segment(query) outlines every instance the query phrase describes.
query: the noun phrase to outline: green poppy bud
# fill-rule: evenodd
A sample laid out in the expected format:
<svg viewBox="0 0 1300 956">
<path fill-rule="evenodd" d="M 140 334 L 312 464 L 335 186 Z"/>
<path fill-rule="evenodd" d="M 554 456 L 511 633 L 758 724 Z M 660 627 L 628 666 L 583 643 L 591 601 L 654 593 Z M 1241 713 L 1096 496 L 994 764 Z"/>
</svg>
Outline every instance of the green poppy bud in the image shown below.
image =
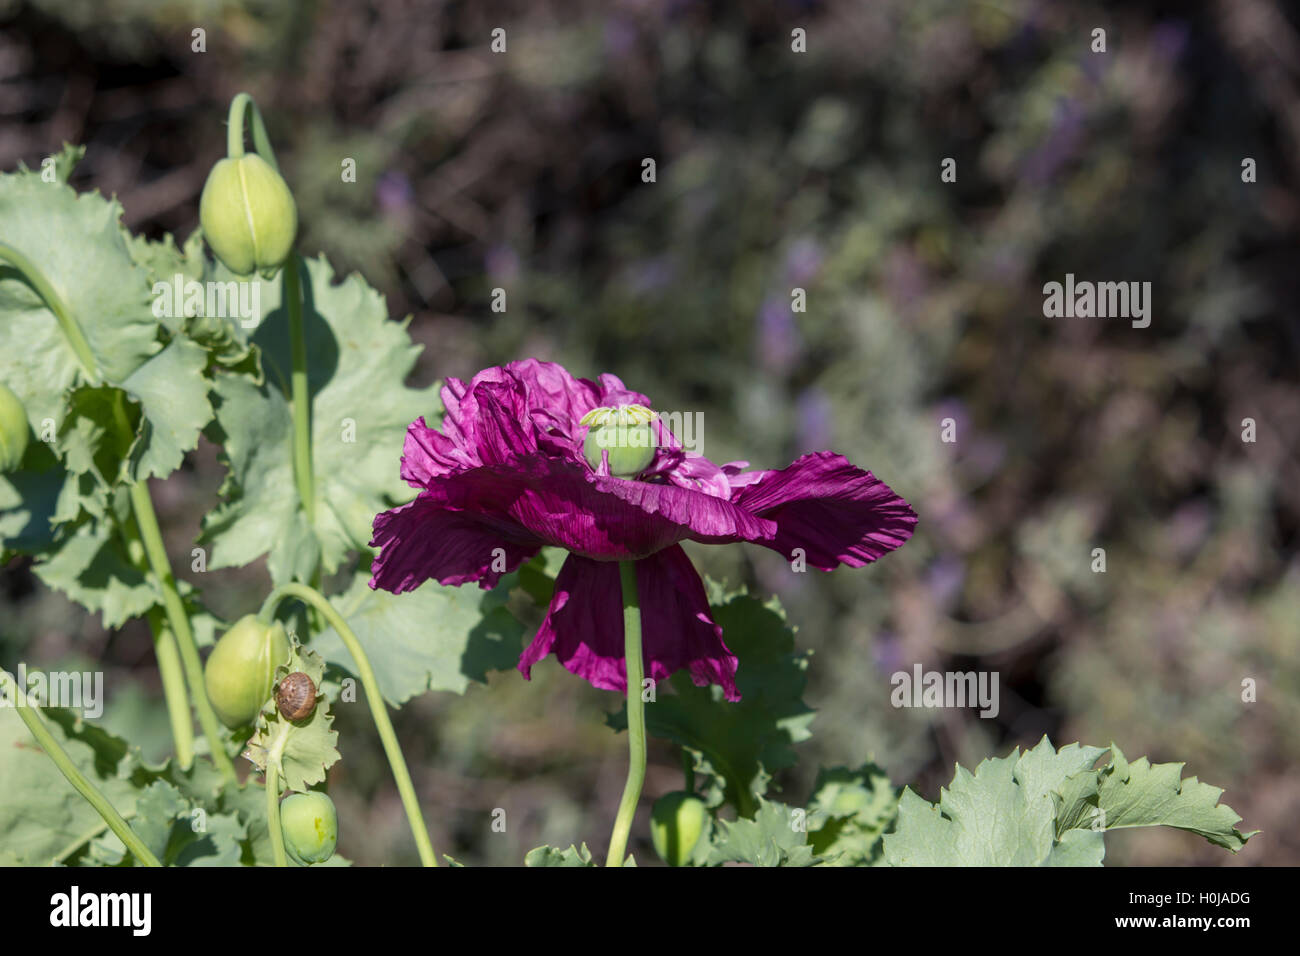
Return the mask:
<svg viewBox="0 0 1300 956">
<path fill-rule="evenodd" d="M 0 473 L 7 473 L 17 469 L 26 450 L 29 438 L 29 427 L 25 410 L 19 397 L 4 384 L 0 383 Z"/>
<path fill-rule="evenodd" d="M 200 220 L 203 232 L 213 252 L 233 273 L 243 276 L 258 271 L 268 275 L 283 264 L 291 252 L 297 229 L 297 214 L 294 199 L 283 177 L 268 163 L 255 153 L 237 157 L 228 157 L 217 162 L 209 174 L 200 199 Z"/>
<path fill-rule="evenodd" d="M 209 699 L 218 717 L 231 729 L 246 725 L 253 721 L 271 696 L 277 666 L 288 663 L 290 652 L 289 642 L 282 624 L 265 625 L 254 615 L 247 615 L 235 623 L 217 642 L 207 660 L 205 668 L 205 685 Z"/>
<path fill-rule="evenodd" d="M 655 413 L 645 406 L 633 404 L 615 408 L 599 407 L 591 410 L 580 420 L 580 424 L 589 426 L 583 448 L 584 456 L 593 469 L 600 469 L 603 452 L 608 452 L 610 474 L 623 478 L 635 477 L 651 464 L 655 455 L 656 435 L 653 425 Z"/>
<path fill-rule="evenodd" d="M 307 865 L 326 862 L 333 854 L 337 843 L 338 825 L 336 809 L 328 795 L 317 791 L 308 791 L 300 793 L 292 793 L 281 802 L 280 809 L 282 834 L 286 850 L 297 862 Z"/>
<path fill-rule="evenodd" d="M 703 801 L 694 794 L 682 791 L 667 793 L 658 799 L 653 806 L 650 826 L 653 845 L 659 857 L 671 866 L 686 866 L 703 832 L 708 815 L 708 811 Z"/>
</svg>

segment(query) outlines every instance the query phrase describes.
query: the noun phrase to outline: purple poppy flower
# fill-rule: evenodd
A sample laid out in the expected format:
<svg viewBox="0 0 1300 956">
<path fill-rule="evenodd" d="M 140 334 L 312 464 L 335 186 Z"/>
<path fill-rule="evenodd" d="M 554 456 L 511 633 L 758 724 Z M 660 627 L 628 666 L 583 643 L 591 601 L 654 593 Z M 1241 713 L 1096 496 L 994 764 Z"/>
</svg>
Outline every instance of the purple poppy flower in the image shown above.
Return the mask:
<svg viewBox="0 0 1300 956">
<path fill-rule="evenodd" d="M 400 475 L 421 493 L 414 501 L 376 516 L 371 545 L 380 549 L 369 586 L 401 594 L 432 578 L 447 586 L 475 582 L 488 589 L 548 544 L 568 550 L 545 621 L 517 665 L 526 678 L 532 665 L 553 651 L 566 668 L 601 689 L 627 692 L 618 561 L 636 561 L 647 675 L 658 682 L 685 667 L 697 685 L 720 684 L 729 700 L 740 699 L 735 683 L 737 663 L 712 618 L 703 584 L 679 543 L 686 540 L 715 544 L 749 541 L 793 558 L 798 547 L 806 564 L 821 569 L 864 565 L 900 546 L 911 536 L 917 517 L 907 503 L 882 482 L 831 451 L 805 455 L 783 470 L 745 472 L 746 461 L 718 465 L 689 451 L 648 408 L 649 400 L 607 373 L 595 381 L 576 378 L 557 364 L 530 359 L 480 371 L 469 383 L 449 378 L 442 392 L 445 412 L 440 431 L 417 419 L 408 429 Z M 593 455 L 588 433 L 611 420 L 649 429 L 655 438 L 635 473 L 613 473 L 607 446 Z"/>
</svg>

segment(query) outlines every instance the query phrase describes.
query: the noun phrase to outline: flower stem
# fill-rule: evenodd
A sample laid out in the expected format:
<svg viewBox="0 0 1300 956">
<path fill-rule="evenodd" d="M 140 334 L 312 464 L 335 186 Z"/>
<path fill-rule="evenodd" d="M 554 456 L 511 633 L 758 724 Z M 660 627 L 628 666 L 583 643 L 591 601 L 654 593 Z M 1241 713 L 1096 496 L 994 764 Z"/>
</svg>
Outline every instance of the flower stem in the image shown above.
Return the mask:
<svg viewBox="0 0 1300 956">
<path fill-rule="evenodd" d="M 96 811 L 139 862 L 147 866 L 158 867 L 162 864 L 141 840 L 103 794 L 77 768 L 44 723 L 38 712 L 38 708 L 19 700 L 17 683 L 8 672 L 0 668 L 0 683 L 12 697 L 19 716 L 46 753 L 69 782 Z"/>
<path fill-rule="evenodd" d="M 189 770 L 194 760 L 194 741 L 193 718 L 176 636 L 158 607 L 154 606 L 147 613 L 155 648 L 155 654 L 172 730 L 177 762 L 181 770 Z M 147 576 L 151 570 L 137 519 L 134 525 L 128 521 L 118 522 L 117 528 L 127 547 L 127 551 L 133 563 Z M 112 407 L 114 420 L 122 435 L 131 435 L 135 432 L 127 417 L 124 392 L 116 391 L 113 397 Z"/>
<path fill-rule="evenodd" d="M 268 828 L 272 847 L 273 865 L 277 867 L 287 867 L 287 861 L 279 810 L 279 798 L 280 786 L 278 761 L 268 760 L 265 773 L 266 809 Z"/>
<path fill-rule="evenodd" d="M 625 859 L 626 847 L 632 823 L 645 779 L 647 754 L 644 704 L 641 693 L 644 671 L 641 631 L 641 621 L 635 562 L 625 561 L 619 563 L 623 605 L 629 747 L 629 771 L 612 832 L 606 866 L 622 866 Z"/>
<path fill-rule="evenodd" d="M 292 402 L 294 471 L 298 495 L 309 525 L 314 529 L 316 512 L 311 447 L 311 420 L 307 357 L 303 327 L 301 285 L 299 275 L 300 259 L 296 252 L 291 254 L 283 270 L 283 292 L 288 311 L 292 366 L 291 382 Z"/>
<path fill-rule="evenodd" d="M 421 861 L 424 866 L 437 866 L 437 860 L 410 776 L 393 728 L 376 678 L 364 649 L 345 620 L 319 591 L 300 583 L 288 583 L 274 590 L 262 605 L 258 618 L 265 622 L 272 620 L 279 603 L 289 597 L 297 598 L 320 612 L 337 633 L 353 658 L 358 676 L 362 683 L 376 728 L 381 738 L 405 810 Z"/>
<path fill-rule="evenodd" d="M 308 364 L 303 323 L 303 308 L 300 273 L 301 259 L 296 251 L 290 254 L 282 269 L 282 299 L 288 314 L 292 370 L 290 392 L 293 433 L 292 453 L 296 490 L 309 527 L 314 531 L 316 523 L 316 501 L 311 439 L 312 435 Z M 279 166 L 260 111 L 250 94 L 241 91 L 232 99 L 228 114 L 227 146 L 228 158 L 241 158 L 245 153 L 245 115 L 247 117 L 255 152 L 279 173 Z M 318 562 L 307 580 L 312 588 L 320 587 L 321 570 Z M 309 612 L 310 624 L 318 629 L 322 624 L 314 612 Z"/>
<path fill-rule="evenodd" d="M 249 93 L 241 92 L 232 99 L 228 114 L 227 144 L 228 148 L 228 158 L 241 158 L 244 154 L 244 124 L 245 112 L 249 114 L 252 136 L 255 152 L 278 172 L 279 168 L 260 111 Z"/>
<path fill-rule="evenodd" d="M 180 597 L 162 539 L 161 532 L 145 479 L 130 483 L 130 499 L 148 560 L 163 597 L 164 608 L 184 665 L 190 692 L 214 762 L 229 783 L 238 787 L 239 781 L 232 762 L 225 750 L 218 720 L 206 693 L 202 664 L 189 620 Z"/>
<path fill-rule="evenodd" d="M 148 615 L 153 637 L 155 654 L 169 716 L 178 766 L 183 770 L 188 770 L 192 765 L 194 757 L 194 734 L 186 684 L 175 635 L 155 607 Z"/>
<path fill-rule="evenodd" d="M 87 379 L 93 384 L 98 384 L 100 379 L 97 362 L 81 327 L 56 290 L 37 266 L 20 251 L 7 243 L 0 242 L 0 262 L 6 262 L 16 269 L 33 288 L 54 315 L 67 342 L 77 359 Z"/>
<path fill-rule="evenodd" d="M 294 429 L 293 440 L 293 457 L 296 488 L 309 524 L 314 528 L 316 509 L 311 449 L 311 423 L 307 357 L 303 327 L 301 282 L 299 272 L 301 258 L 293 251 L 283 268 L 283 300 L 288 313 L 292 368 L 291 375 L 291 404 Z M 278 172 L 279 168 L 261 113 L 252 97 L 244 91 L 232 98 L 228 115 L 227 146 L 229 159 L 244 156 L 244 119 L 248 115 L 255 152 Z M 318 580 L 318 575 L 312 575 L 313 584 Z"/>
<path fill-rule="evenodd" d="M 309 390 L 308 367 L 303 320 L 303 308 L 300 273 L 301 260 L 297 252 L 292 252 L 283 269 L 283 293 L 287 305 L 291 352 L 291 392 L 293 431 L 293 457 L 296 488 L 309 527 L 315 533 L 316 519 L 316 507 L 312 445 L 311 399 Z M 309 586 L 316 590 L 320 587 L 321 569 L 318 561 L 308 579 Z M 308 612 L 309 623 L 314 630 L 322 630 L 323 624 L 318 612 L 309 607 Z"/>
</svg>

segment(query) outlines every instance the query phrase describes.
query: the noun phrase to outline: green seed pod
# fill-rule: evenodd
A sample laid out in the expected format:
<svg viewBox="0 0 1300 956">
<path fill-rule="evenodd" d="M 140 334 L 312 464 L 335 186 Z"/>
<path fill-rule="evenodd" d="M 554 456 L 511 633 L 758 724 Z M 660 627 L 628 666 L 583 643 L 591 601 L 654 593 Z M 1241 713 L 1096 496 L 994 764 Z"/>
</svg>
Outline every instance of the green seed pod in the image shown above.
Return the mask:
<svg viewBox="0 0 1300 956">
<path fill-rule="evenodd" d="M 682 791 L 667 793 L 657 800 L 652 808 L 651 827 L 652 841 L 658 856 L 671 866 L 683 866 L 687 864 L 703 832 L 708 815 L 708 811 L 703 801 L 696 795 Z"/>
<path fill-rule="evenodd" d="M 218 641 L 205 664 L 205 685 L 210 702 L 222 722 L 232 729 L 251 723 L 271 696 L 277 666 L 287 663 L 290 655 L 289 643 L 282 624 L 263 625 L 254 614 L 239 619 Z"/>
<path fill-rule="evenodd" d="M 4 384 L 0 383 L 0 473 L 7 473 L 17 469 L 26 450 L 29 439 L 29 427 L 24 407 L 17 395 Z"/>
<path fill-rule="evenodd" d="M 301 793 L 292 793 L 281 802 L 280 808 L 282 833 L 286 850 L 296 861 L 305 865 L 323 863 L 333 855 L 337 844 L 338 826 L 336 809 L 328 795 L 317 791 L 308 791 Z"/>
<path fill-rule="evenodd" d="M 209 174 L 200 199 L 200 221 L 203 232 L 215 255 L 235 274 L 243 276 L 258 271 L 268 274 L 283 265 L 291 252 L 297 229 L 297 214 L 294 199 L 282 176 L 257 154 L 247 154 L 236 158 L 228 157 L 217 162 Z"/>
<path fill-rule="evenodd" d="M 590 426 L 583 444 L 584 456 L 593 469 L 599 469 L 602 462 L 602 452 L 608 452 L 610 474 L 623 478 L 631 478 L 640 474 L 654 459 L 656 447 L 656 434 L 653 426 L 654 412 L 640 405 L 629 405 L 616 408 L 601 407 L 594 409 L 582 417 L 580 424 Z"/>
</svg>

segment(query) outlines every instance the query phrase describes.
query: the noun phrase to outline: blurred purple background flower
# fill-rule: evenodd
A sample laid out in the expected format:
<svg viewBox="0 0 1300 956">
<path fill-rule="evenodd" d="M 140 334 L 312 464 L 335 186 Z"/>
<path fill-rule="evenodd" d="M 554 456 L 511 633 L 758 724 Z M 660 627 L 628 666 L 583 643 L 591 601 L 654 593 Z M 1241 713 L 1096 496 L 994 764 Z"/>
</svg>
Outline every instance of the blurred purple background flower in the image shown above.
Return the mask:
<svg viewBox="0 0 1300 956">
<path fill-rule="evenodd" d="M 625 271 L 625 280 L 630 291 L 635 295 L 644 295 L 661 291 L 671 284 L 676 274 L 677 270 L 670 253 L 640 260 L 632 263 Z"/>
<path fill-rule="evenodd" d="M 795 286 L 802 286 L 816 277 L 825 259 L 820 244 L 812 237 L 801 237 L 791 244 L 787 251 L 784 266 L 784 272 L 789 283 Z"/>
<path fill-rule="evenodd" d="M 798 435 L 797 450 L 802 453 L 807 450 L 834 447 L 833 426 L 833 409 L 829 396 L 819 388 L 812 386 L 801 392 L 797 400 L 796 412 Z"/>
<path fill-rule="evenodd" d="M 387 170 L 380 175 L 375 184 L 375 200 L 385 215 L 399 215 L 407 211 L 413 203 L 413 190 L 410 182 L 402 172 L 395 170 Z"/>
<path fill-rule="evenodd" d="M 484 268 L 489 280 L 496 283 L 507 284 L 511 283 L 518 279 L 520 272 L 520 259 L 512 247 L 506 244 L 499 243 L 490 246 L 485 255 Z"/>
<path fill-rule="evenodd" d="M 1057 102 L 1051 127 L 1040 146 L 1031 152 L 1024 164 L 1022 175 L 1035 186 L 1046 186 L 1066 162 L 1077 153 L 1084 138 L 1084 110 L 1073 100 L 1062 96 Z"/>
<path fill-rule="evenodd" d="M 934 606 L 942 610 L 947 611 L 954 607 L 961 593 L 965 578 L 965 563 L 953 554 L 942 554 L 924 571 L 924 582 Z"/>
<path fill-rule="evenodd" d="M 789 298 L 772 297 L 765 300 L 760 308 L 758 318 L 758 344 L 759 359 L 765 370 L 777 374 L 785 374 L 796 364 L 800 355 L 802 342 L 796 326 Z"/>
<path fill-rule="evenodd" d="M 878 634 L 872 642 L 871 651 L 872 658 L 876 668 L 882 675 L 890 675 L 903 668 L 904 660 L 902 643 L 894 632 L 884 631 Z"/>
</svg>

